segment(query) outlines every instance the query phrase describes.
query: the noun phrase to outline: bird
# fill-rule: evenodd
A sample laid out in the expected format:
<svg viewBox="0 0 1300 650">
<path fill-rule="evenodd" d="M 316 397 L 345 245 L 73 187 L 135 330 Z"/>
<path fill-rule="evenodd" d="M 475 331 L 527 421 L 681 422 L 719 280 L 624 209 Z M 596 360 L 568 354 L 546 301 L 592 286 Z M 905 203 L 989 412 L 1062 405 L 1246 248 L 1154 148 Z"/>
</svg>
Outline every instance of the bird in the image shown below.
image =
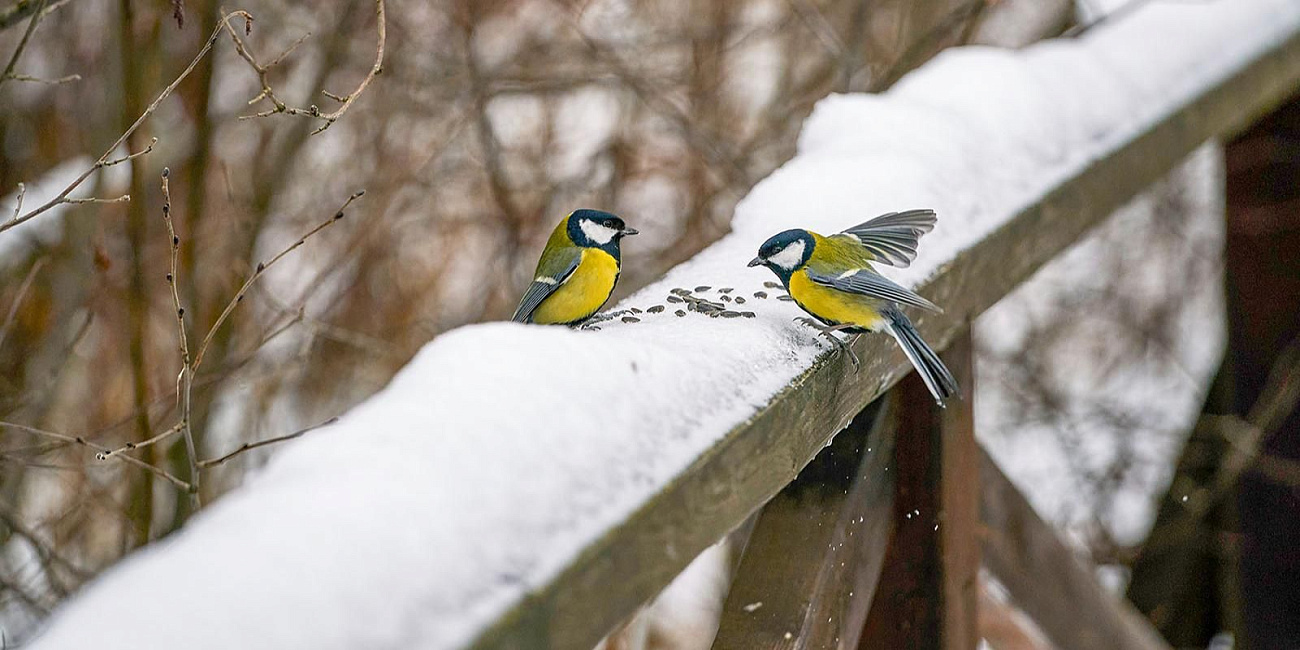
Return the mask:
<svg viewBox="0 0 1300 650">
<path fill-rule="evenodd" d="M 916 258 L 919 238 L 934 228 L 937 218 L 933 210 L 921 209 L 884 214 L 831 236 L 825 236 L 803 229 L 786 230 L 767 239 L 759 248 L 758 255 L 748 263 L 749 267 L 765 266 L 777 275 L 796 304 L 813 318 L 795 319 L 816 329 L 850 355 L 856 365 L 857 359 L 845 343 L 830 333 L 837 331 L 853 333 L 886 331 L 894 337 L 940 406 L 959 392 L 956 380 L 931 347 L 925 342 L 901 307 L 906 306 L 941 312 L 938 306 L 910 290 L 889 280 L 875 271 L 873 263 L 905 268 Z"/>
<path fill-rule="evenodd" d="M 619 278 L 621 267 L 620 240 L 624 237 L 638 234 L 637 230 L 626 226 L 621 218 L 608 212 L 590 209 L 580 209 L 572 212 L 562 219 L 551 234 L 542 252 L 532 280 L 513 315 L 512 322 L 524 323 L 578 325 L 591 318 L 608 300 Z"/>
</svg>

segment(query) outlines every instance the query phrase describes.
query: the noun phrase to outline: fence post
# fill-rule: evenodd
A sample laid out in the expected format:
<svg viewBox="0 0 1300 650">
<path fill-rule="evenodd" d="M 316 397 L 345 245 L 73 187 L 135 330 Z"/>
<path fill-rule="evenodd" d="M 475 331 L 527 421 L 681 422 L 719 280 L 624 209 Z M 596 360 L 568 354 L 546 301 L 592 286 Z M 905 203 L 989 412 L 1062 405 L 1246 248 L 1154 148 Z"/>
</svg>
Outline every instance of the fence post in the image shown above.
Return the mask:
<svg viewBox="0 0 1300 650">
<path fill-rule="evenodd" d="M 858 648 L 864 650 L 913 648 L 923 650 L 972 650 L 978 645 L 977 611 L 980 552 L 978 542 L 979 492 L 978 449 L 974 437 L 973 406 L 973 364 L 970 328 L 963 330 L 941 356 L 961 385 L 961 398 L 939 409 L 916 373 L 909 375 L 891 393 L 897 401 L 897 424 L 894 450 L 895 492 L 894 504 L 895 530 L 885 557 L 885 564 Z"/>
</svg>

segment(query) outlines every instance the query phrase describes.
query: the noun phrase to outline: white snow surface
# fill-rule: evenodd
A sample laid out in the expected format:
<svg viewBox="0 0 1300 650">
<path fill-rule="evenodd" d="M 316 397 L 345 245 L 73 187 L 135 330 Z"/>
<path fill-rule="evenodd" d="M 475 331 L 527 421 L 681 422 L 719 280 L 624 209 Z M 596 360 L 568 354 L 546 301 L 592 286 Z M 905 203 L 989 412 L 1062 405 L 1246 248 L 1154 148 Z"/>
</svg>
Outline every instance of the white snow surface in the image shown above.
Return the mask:
<svg viewBox="0 0 1300 650">
<path fill-rule="evenodd" d="M 504 610 L 547 581 L 579 552 L 745 419 L 825 351 L 807 329 L 792 323 L 798 308 L 775 300 L 749 300 L 755 320 L 643 314 L 640 324 L 608 323 L 599 333 L 501 323 L 461 328 L 431 341 L 383 390 L 330 426 L 286 447 L 243 487 L 217 502 L 174 537 L 134 554 L 60 609 L 32 648 L 50 649 L 233 648 L 453 648 L 461 646 Z M 832 96 L 820 102 L 804 127 L 796 157 L 758 185 L 736 209 L 732 234 L 622 303 L 622 307 L 662 304 L 669 287 L 728 286 L 747 297 L 772 275 L 744 265 L 767 236 L 792 226 L 830 233 L 889 210 L 935 207 L 941 218 L 913 267 L 890 275 L 908 286 L 924 279 L 1063 179 L 1300 28 L 1300 4 L 1290 0 L 1226 0 L 1201 3 L 1153 3 L 1076 41 L 1050 42 L 1013 52 L 979 48 L 951 49 L 880 96 Z"/>
</svg>

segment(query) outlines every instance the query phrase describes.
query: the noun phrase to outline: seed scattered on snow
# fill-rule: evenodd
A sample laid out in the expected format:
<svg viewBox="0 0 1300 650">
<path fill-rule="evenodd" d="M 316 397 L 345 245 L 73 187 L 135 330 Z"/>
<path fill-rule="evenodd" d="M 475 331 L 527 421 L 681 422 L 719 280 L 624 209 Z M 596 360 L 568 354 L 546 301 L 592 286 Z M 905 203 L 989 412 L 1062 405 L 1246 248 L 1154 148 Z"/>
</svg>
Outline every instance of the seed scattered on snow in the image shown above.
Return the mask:
<svg viewBox="0 0 1300 650">
<path fill-rule="evenodd" d="M 629 310 L 634 314 L 639 314 L 643 312 L 644 311 L 640 309 L 635 307 L 633 307 Z"/>
<path fill-rule="evenodd" d="M 787 295 L 782 295 L 777 297 L 777 300 L 789 302 L 794 300 L 791 296 Z"/>
<path fill-rule="evenodd" d="M 670 293 L 675 295 L 682 296 L 689 295 L 689 291 L 683 288 L 670 288 Z"/>
<path fill-rule="evenodd" d="M 683 299 L 675 295 L 666 297 L 667 302 L 672 303 L 680 303 L 684 302 Z"/>
<path fill-rule="evenodd" d="M 765 281 L 763 284 L 764 287 L 771 289 L 780 288 L 781 286 L 780 284 L 775 282 L 769 281 Z"/>
<path fill-rule="evenodd" d="M 738 304 L 743 304 L 747 303 L 745 298 L 741 296 L 737 296 L 734 301 Z"/>
<path fill-rule="evenodd" d="M 725 294 L 730 293 L 735 290 L 733 289 L 735 288 L 728 287 L 718 288 L 718 292 L 721 293 Z"/>
<path fill-rule="evenodd" d="M 647 313 L 656 314 L 664 311 L 665 307 L 662 305 L 655 305 L 646 309 Z"/>
<path fill-rule="evenodd" d="M 676 316 L 680 317 L 684 317 L 686 314 L 686 312 L 682 310 L 677 310 L 674 312 Z"/>
<path fill-rule="evenodd" d="M 725 318 L 733 318 L 740 317 L 742 313 L 734 311 L 727 310 L 721 312 L 720 315 Z"/>
<path fill-rule="evenodd" d="M 712 287 L 708 285 L 702 285 L 694 287 L 694 292 L 698 293 L 703 292 L 709 291 Z"/>
<path fill-rule="evenodd" d="M 727 295 L 723 295 L 719 298 L 724 302 L 731 302 L 733 298 Z"/>
<path fill-rule="evenodd" d="M 596 326 L 591 326 L 584 328 L 588 331 L 600 331 L 601 329 L 600 327 Z"/>
<path fill-rule="evenodd" d="M 640 319 L 633 316 L 625 316 L 621 318 L 621 322 L 628 323 L 634 323 L 641 322 Z"/>
<path fill-rule="evenodd" d="M 755 312 L 749 311 L 743 311 L 745 312 L 741 312 L 741 315 L 746 318 L 755 318 L 756 316 Z"/>
<path fill-rule="evenodd" d="M 768 293 L 764 291 L 757 291 L 753 294 L 755 298 L 761 299 L 765 299 L 768 297 Z"/>
</svg>

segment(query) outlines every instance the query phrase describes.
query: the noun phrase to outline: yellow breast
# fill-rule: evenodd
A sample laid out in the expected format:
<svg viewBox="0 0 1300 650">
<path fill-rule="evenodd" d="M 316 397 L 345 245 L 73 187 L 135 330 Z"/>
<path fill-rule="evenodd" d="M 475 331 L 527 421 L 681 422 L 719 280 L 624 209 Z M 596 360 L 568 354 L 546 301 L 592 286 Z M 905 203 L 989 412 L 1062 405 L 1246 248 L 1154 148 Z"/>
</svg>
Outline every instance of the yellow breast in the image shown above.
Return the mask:
<svg viewBox="0 0 1300 650">
<path fill-rule="evenodd" d="M 579 265 L 567 282 L 542 301 L 533 315 L 533 322 L 541 324 L 560 324 L 577 322 L 591 316 L 605 304 L 613 290 L 619 274 L 619 265 L 613 256 L 600 249 L 587 248 L 583 250 Z"/>
<path fill-rule="evenodd" d="M 874 331 L 879 329 L 884 323 L 884 319 L 877 309 L 881 302 L 867 297 L 840 291 L 814 282 L 809 279 L 805 271 L 799 270 L 792 274 L 789 284 L 790 294 L 804 310 L 822 319 L 837 324 L 852 324 L 865 329 Z"/>
</svg>

